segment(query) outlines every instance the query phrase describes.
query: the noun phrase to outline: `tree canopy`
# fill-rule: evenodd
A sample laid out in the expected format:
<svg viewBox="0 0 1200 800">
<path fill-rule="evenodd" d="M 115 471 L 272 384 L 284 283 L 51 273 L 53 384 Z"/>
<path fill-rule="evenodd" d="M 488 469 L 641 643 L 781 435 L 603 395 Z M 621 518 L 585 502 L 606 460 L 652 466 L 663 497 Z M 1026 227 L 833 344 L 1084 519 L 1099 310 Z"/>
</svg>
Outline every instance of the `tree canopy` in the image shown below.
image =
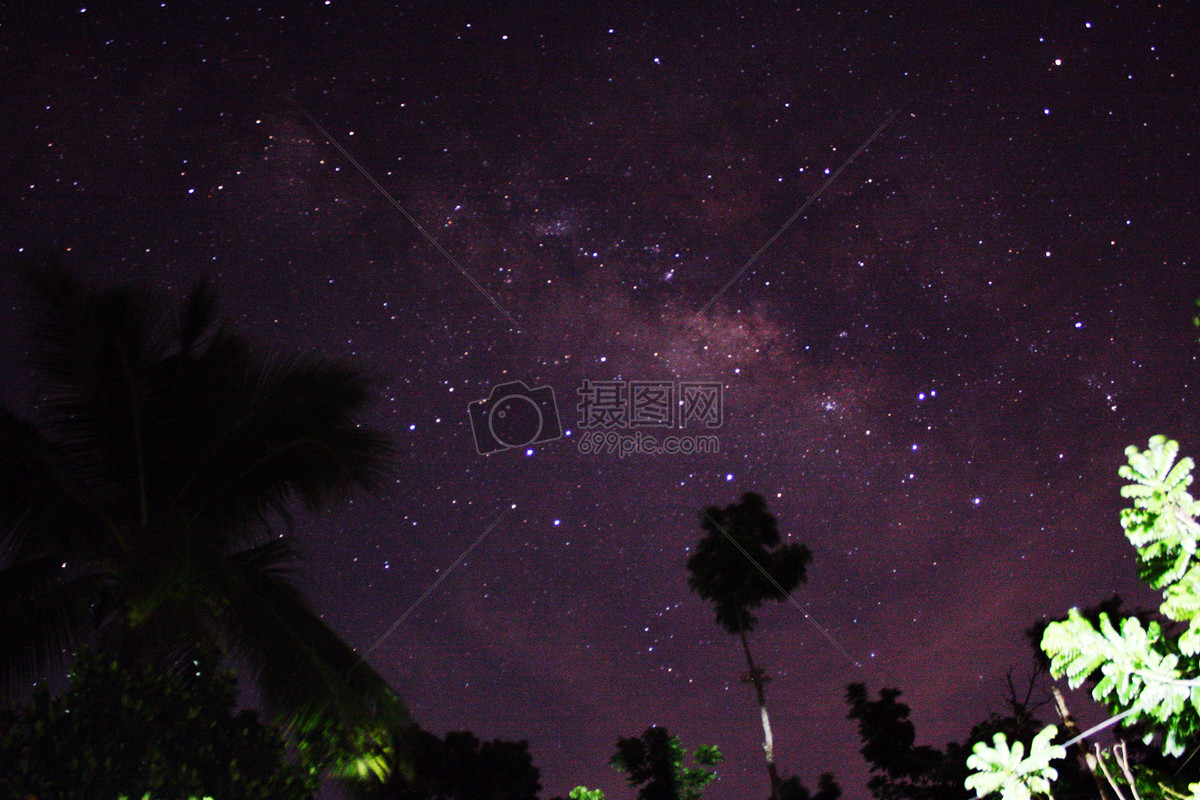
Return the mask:
<svg viewBox="0 0 1200 800">
<path fill-rule="evenodd" d="M 413 768 L 411 777 L 394 773 L 379 794 L 379 800 L 536 800 L 541 787 L 539 770 L 533 765 L 527 741 L 516 742 L 497 740 L 482 742 L 470 731 L 451 731 L 442 738 L 425 731 L 417 731 L 412 738 L 411 745 Z"/>
<path fill-rule="evenodd" d="M 695 766 L 685 765 L 689 754 L 679 738 L 661 726 L 650 726 L 640 736 L 620 738 L 616 744 L 616 750 L 609 763 L 615 770 L 624 773 L 629 786 L 638 789 L 637 800 L 700 800 L 704 790 L 716 777 L 715 768 L 724 758 L 717 746 L 702 745 L 690 754 Z M 569 794 L 569 800 L 607 800 L 602 791 L 577 785 Z"/>
<path fill-rule="evenodd" d="M 782 782 L 774 760 L 774 740 L 766 704 L 765 687 L 770 678 L 754 661 L 747 635 L 758 622 L 752 611 L 768 599 L 783 601 L 805 578 L 806 565 L 811 561 L 811 552 L 801 543 L 782 544 L 775 516 L 770 512 L 762 495 L 746 492 L 738 503 L 722 508 L 714 506 L 700 511 L 700 523 L 704 533 L 687 562 L 690 589 L 714 604 L 717 622 L 729 633 L 739 637 L 749 670 L 743 680 L 755 688 L 764 735 L 763 749 L 773 800 L 782 800 Z"/>
<path fill-rule="evenodd" d="M 746 492 L 738 503 L 722 508 L 714 506 L 704 509 L 700 515 L 700 524 L 704 533 L 687 562 L 689 585 L 700 597 L 714 604 L 717 622 L 729 633 L 736 634 L 753 631 L 758 620 L 752 612 L 768 599 L 782 600 L 805 580 L 806 567 L 811 561 L 811 551 L 801 543 L 782 544 L 776 519 L 769 511 L 763 496 Z"/>
<path fill-rule="evenodd" d="M 1033 713 L 1043 703 L 1032 699 L 1038 673 L 1034 674 L 1024 694 L 1020 696 L 1010 678 L 1007 714 L 993 713 L 973 726 L 963 742 L 948 742 L 943 748 L 917 744 L 916 728 L 909 718 L 910 708 L 900 700 L 901 691 L 894 688 L 882 688 L 876 700 L 862 683 L 849 684 L 845 697 L 849 708 L 848 717 L 857 722 L 863 746 L 860 751 L 870 766 L 869 790 L 877 800 L 968 800 L 972 795 L 963 785 L 970 772 L 966 762 L 975 743 L 991 740 L 997 732 L 1016 741 L 1029 742 L 1045 725 Z M 1076 762 L 1065 763 L 1058 800 L 1091 800 L 1095 794 L 1095 784 Z"/>
<path fill-rule="evenodd" d="M 164 671 L 144 666 L 129 668 L 98 654 L 87 654 L 75 662 L 68 691 L 54 698 L 43 685 L 26 706 L 9 708 L 0 718 L 0 795 L 7 797 L 35 797 L 41 800 L 76 800 L 82 796 L 115 800 L 120 796 L 163 798 L 205 797 L 214 800 L 308 800 L 318 784 L 313 770 L 288 758 L 283 738 L 273 729 L 262 725 L 251 710 L 235 711 L 237 691 L 232 673 L 220 671 L 214 651 L 198 651 L 189 671 Z"/>
<path fill-rule="evenodd" d="M 684 766 L 688 754 L 679 738 L 670 734 L 666 728 L 659 726 L 650 726 L 640 736 L 618 739 L 616 752 L 611 759 L 612 766 L 625 773 L 631 786 L 639 789 L 638 800 L 699 800 L 703 789 L 716 777 L 712 768 L 722 762 L 723 756 L 715 746 L 700 745 L 691 756 L 698 766 Z"/>
<path fill-rule="evenodd" d="M 309 750 L 343 754 L 342 767 L 351 774 L 384 773 L 408 716 L 400 697 L 308 605 L 288 576 L 299 555 L 292 514 L 297 506 L 315 510 L 356 489 L 378 486 L 388 473 L 392 445 L 384 434 L 363 422 L 372 393 L 367 378 L 355 367 L 313 356 L 261 352 L 216 320 L 214 290 L 200 281 L 177 309 L 135 286 L 98 287 L 79 281 L 53 261 L 28 270 L 30 364 L 36 388 L 29 420 L 0 407 L 0 675 L 11 690 L 59 668 L 84 644 L 129 664 L 184 668 L 206 644 L 244 663 L 268 708 L 287 723 L 294 740 Z"/>
<path fill-rule="evenodd" d="M 1136 731 L 1146 743 L 1154 742 L 1165 756 L 1182 756 L 1200 737 L 1200 564 L 1196 553 L 1200 538 L 1200 504 L 1189 492 L 1194 461 L 1178 457 L 1178 443 L 1155 435 L 1146 450 L 1133 446 L 1126 449 L 1127 462 L 1118 474 L 1128 482 L 1120 492 L 1133 503 L 1121 511 L 1120 522 L 1127 538 L 1136 551 L 1139 578 L 1162 593 L 1161 618 L 1146 622 L 1137 615 L 1115 618 L 1104 610 L 1094 619 L 1073 607 L 1065 620 L 1046 625 L 1040 645 L 1050 661 L 1050 672 L 1074 688 L 1093 682 L 1092 697 L 1114 714 L 1104 725 L 1121 724 Z M 1023 800 L 1031 796 L 1049 794 L 1059 778 L 1058 764 L 1066 755 L 1065 746 L 1055 741 L 1056 726 L 1050 725 L 1026 746 L 1021 742 L 1010 744 L 1003 733 L 976 745 L 967 765 L 973 770 L 965 786 L 982 794 L 998 791 L 1005 800 Z M 1200 798 L 1200 783 L 1177 770 L 1164 770 L 1130 761 L 1128 745 L 1121 741 L 1099 754 L 1098 767 L 1118 794 L 1126 786 L 1139 796 Z M 1082 740 L 1095 729 L 1070 740 Z"/>
</svg>

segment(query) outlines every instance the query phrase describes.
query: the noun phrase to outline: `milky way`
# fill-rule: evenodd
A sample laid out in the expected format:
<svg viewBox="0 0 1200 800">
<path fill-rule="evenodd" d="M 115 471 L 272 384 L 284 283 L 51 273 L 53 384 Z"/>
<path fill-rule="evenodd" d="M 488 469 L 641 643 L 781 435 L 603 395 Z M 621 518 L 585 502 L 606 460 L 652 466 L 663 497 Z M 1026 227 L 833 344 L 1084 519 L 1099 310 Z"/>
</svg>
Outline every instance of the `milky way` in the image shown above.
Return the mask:
<svg viewBox="0 0 1200 800">
<path fill-rule="evenodd" d="M 315 606 L 400 690 L 425 728 L 529 741 L 549 798 L 581 783 L 630 797 L 606 763 L 617 739 L 661 723 L 689 744 L 717 743 L 728 757 L 708 795 L 719 800 L 767 795 L 756 712 L 738 648 L 686 586 L 685 558 L 700 534 L 697 511 L 760 491 L 788 535 L 814 552 L 807 585 L 762 615 L 754 652 L 775 678 L 768 690 L 781 769 L 814 787 L 818 772 L 834 770 L 848 798 L 867 798 L 866 773 L 841 693 L 850 681 L 903 689 L 922 742 L 941 746 L 1003 703 L 1005 671 L 1029 668 L 1023 630 L 1036 619 L 1120 593 L 1148 606 L 1116 519 L 1121 448 L 1164 432 L 1200 454 L 1190 382 L 1195 371 L 1197 124 L 1196 17 L 1185 11 L 1058 3 L 1019 17 L 957 4 L 934 14 L 835 4 L 813 9 L 754 3 L 735 12 L 652 14 L 608 4 L 587 13 L 317 2 L 274 7 L 157 4 L 119 9 L 72 4 L 4 14 L 6 101 L 1 199 L 3 401 L 23 409 L 30 383 L 20 366 L 18 255 L 46 247 L 97 281 L 143 280 L 176 297 L 200 275 L 213 276 L 231 320 L 265 346 L 306 349 L 359 362 L 375 376 L 380 399 L 371 418 L 395 436 L 403 452 L 393 486 L 301 523 L 308 558 L 300 579 Z M 717 383 L 724 393 L 717 452 L 665 455 L 584 452 L 577 391 L 585 380 Z M 466 408 L 501 383 L 552 389 L 564 436 L 481 457 Z M 822 192 L 822 186 L 891 114 L 891 120 Z"/>
</svg>

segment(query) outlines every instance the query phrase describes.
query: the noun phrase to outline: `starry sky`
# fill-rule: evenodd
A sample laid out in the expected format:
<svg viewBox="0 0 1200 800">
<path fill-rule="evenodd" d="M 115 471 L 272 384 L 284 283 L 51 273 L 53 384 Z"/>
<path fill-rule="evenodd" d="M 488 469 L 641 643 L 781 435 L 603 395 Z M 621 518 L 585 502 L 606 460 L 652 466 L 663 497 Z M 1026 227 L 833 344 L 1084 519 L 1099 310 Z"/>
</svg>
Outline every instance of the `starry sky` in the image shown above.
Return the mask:
<svg viewBox="0 0 1200 800">
<path fill-rule="evenodd" d="M 781 771 L 815 787 L 817 773 L 834 770 L 850 800 L 868 798 L 857 733 L 841 696 L 848 682 L 901 687 L 923 743 L 941 746 L 1003 703 L 1005 671 L 1030 668 L 1022 631 L 1036 619 L 1118 593 L 1149 606 L 1116 519 L 1123 447 L 1163 432 L 1200 455 L 1195 403 L 1196 187 L 1200 185 L 1200 95 L 1194 50 L 1200 16 L 1181 4 L 1053 2 L 1017 15 L 1000 4 L 739 3 L 707 10 L 604 3 L 591 7 L 314 1 L 283 3 L 79 2 L 0 11 L 0 63 L 6 112 L 0 119 L 0 400 L 27 409 L 32 383 L 23 368 L 17 264 L 22 252 L 51 248 L 79 273 L 101 282 L 140 280 L 177 299 L 202 275 L 213 276 L 227 317 L 264 347 L 305 349 L 358 362 L 375 377 L 380 399 L 370 416 L 400 443 L 394 484 L 301 522 L 307 558 L 299 578 L 313 604 L 403 695 L 424 728 L 528 741 L 548 798 L 582 783 L 632 797 L 606 763 L 617 739 L 663 724 L 689 744 L 717 743 L 728 756 L 707 796 L 720 800 L 768 795 L 757 714 L 739 648 L 686 585 L 687 552 L 700 536 L 698 510 L 761 492 L 786 535 L 814 552 L 807 582 L 789 603 L 766 608 L 751 645 L 774 679 L 768 689 Z M 722 400 L 717 427 L 613 427 L 611 436 L 708 437 L 717 452 L 619 454 L 577 404 L 587 385 L 716 385 Z M 468 407 L 515 380 L 531 389 L 492 421 L 497 452 L 481 456 Z M 521 442 L 539 412 L 545 441 Z"/>
</svg>

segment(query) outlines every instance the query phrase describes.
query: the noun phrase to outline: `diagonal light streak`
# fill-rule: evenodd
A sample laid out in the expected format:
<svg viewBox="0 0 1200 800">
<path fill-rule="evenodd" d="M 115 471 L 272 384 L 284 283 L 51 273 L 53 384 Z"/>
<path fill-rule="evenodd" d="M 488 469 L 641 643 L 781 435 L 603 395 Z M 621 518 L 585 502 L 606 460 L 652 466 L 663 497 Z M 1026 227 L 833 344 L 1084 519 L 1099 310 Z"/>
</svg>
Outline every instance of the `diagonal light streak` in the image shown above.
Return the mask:
<svg viewBox="0 0 1200 800">
<path fill-rule="evenodd" d="M 361 655 L 355 665 L 362 662 L 389 636 L 400 626 L 427 597 L 435 591 L 438 587 L 451 573 L 490 533 L 508 512 L 506 508 L 485 530 L 438 578 L 417 600 L 413 602 L 395 622 Z"/>
<path fill-rule="evenodd" d="M 862 663 L 854 659 L 837 640 L 804 609 L 748 552 L 736 539 L 705 511 L 704 516 L 715 527 L 738 549 L 755 568 L 759 570 L 790 604 L 797 608 L 808 622 L 818 631 L 841 653 L 856 667 L 862 668 Z"/>
<path fill-rule="evenodd" d="M 850 163 L 868 147 L 896 117 L 904 109 L 903 104 L 891 114 L 800 207 L 751 257 L 693 317 L 688 324 L 693 325 L 750 266 L 784 233 L 823 192 L 827 188 L 834 182 Z"/>
<path fill-rule="evenodd" d="M 362 174 L 378 192 L 386 198 L 493 306 L 507 319 L 512 323 L 519 333 L 523 332 L 517 322 L 443 247 L 391 194 L 386 191 L 364 167 L 310 114 L 297 102 L 292 99 L 292 103 L 305 117 L 339 152 L 342 156 Z"/>
</svg>

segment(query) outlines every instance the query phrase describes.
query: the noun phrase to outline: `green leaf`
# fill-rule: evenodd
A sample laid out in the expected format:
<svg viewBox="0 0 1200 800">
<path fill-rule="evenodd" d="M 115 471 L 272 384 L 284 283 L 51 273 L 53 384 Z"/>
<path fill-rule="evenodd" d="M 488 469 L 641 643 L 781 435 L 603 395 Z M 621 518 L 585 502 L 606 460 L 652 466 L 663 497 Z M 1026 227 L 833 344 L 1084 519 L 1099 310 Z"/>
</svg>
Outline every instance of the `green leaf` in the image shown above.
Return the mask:
<svg viewBox="0 0 1200 800">
<path fill-rule="evenodd" d="M 1195 518 L 1200 511 L 1200 506 L 1187 490 L 1193 480 L 1191 472 L 1195 464 L 1190 457 L 1175 461 L 1179 447 L 1178 442 L 1156 435 L 1149 440 L 1149 448 L 1143 452 L 1133 446 L 1126 448 L 1127 464 L 1118 470 L 1120 476 L 1133 482 L 1120 489 L 1122 496 L 1133 500 L 1133 507 L 1122 510 L 1120 520 L 1129 540 L 1138 550 L 1144 578 L 1154 587 L 1162 589 L 1180 580 L 1190 569 L 1200 538 L 1200 527 Z"/>
<path fill-rule="evenodd" d="M 1023 743 L 1017 742 L 1010 747 L 1003 732 L 995 734 L 992 745 L 982 742 L 977 743 L 966 764 L 974 773 L 965 780 L 965 786 L 980 798 L 998 791 L 1004 800 L 1029 800 L 1035 795 L 1049 795 L 1052 781 L 1058 778 L 1058 771 L 1050 765 L 1050 761 L 1066 758 L 1066 749 L 1060 745 L 1051 744 L 1058 728 L 1051 724 L 1037 734 L 1031 743 L 1029 756 L 1025 757 Z"/>
</svg>

